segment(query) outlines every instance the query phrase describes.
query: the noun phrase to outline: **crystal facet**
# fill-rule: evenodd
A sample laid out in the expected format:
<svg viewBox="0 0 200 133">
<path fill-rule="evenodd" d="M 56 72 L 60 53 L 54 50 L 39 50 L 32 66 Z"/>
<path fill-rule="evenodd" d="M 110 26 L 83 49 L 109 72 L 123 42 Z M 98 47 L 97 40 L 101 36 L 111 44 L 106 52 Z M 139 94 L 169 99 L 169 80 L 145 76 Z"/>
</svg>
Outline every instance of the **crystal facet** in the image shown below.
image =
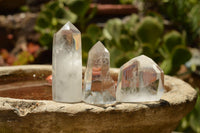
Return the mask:
<svg viewBox="0 0 200 133">
<path fill-rule="evenodd" d="M 53 48 L 53 80 L 52 84 L 53 94 L 53 100 L 63 102 L 77 102 L 81 101 L 82 95 L 82 63 L 81 42 L 81 34 L 79 30 L 72 24 L 68 21 L 55 35 L 54 33 Z"/>
<path fill-rule="evenodd" d="M 88 103 L 93 104 L 110 104 L 115 102 L 115 86 L 114 82 L 110 76 L 109 70 L 110 64 L 110 56 L 109 52 L 100 41 L 93 46 L 89 52 L 88 57 L 87 68 L 85 74 L 84 81 L 83 96 L 83 100 Z"/>
<path fill-rule="evenodd" d="M 117 87 L 116 98 L 118 102 L 138 102 L 153 101 L 159 101 L 164 91 L 164 74 L 160 67 L 151 59 L 147 56 L 141 55 L 131 60 L 123 65 L 120 69 L 120 70 L 118 78 L 118 83 Z"/>
</svg>

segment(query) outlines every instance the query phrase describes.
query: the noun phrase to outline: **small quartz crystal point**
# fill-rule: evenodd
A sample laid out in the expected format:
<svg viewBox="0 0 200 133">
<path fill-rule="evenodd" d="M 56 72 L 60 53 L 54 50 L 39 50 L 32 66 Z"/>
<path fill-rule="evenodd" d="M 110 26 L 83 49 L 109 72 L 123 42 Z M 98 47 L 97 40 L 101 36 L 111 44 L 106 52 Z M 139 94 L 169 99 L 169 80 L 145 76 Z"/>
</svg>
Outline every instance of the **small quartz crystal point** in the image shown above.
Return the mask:
<svg viewBox="0 0 200 133">
<path fill-rule="evenodd" d="M 116 93 L 115 88 L 115 84 L 111 77 L 110 76 L 109 70 L 110 66 L 110 56 L 109 52 L 99 40 L 92 48 L 91 48 L 88 55 L 88 59 L 87 66 L 84 78 L 83 97 L 83 101 L 87 102 L 85 103 L 96 104 L 111 104 L 115 102 L 116 98 L 115 93 Z"/>
<path fill-rule="evenodd" d="M 53 72 L 52 70 L 53 75 L 52 86 L 53 100 L 61 102 L 80 102 L 82 99 L 82 63 L 81 42 L 81 34 L 79 30 L 71 23 L 67 22 L 58 32 L 54 34 L 53 43 Z"/>
<path fill-rule="evenodd" d="M 118 83 L 117 87 L 116 98 L 118 102 L 138 102 L 155 101 L 159 101 L 164 92 L 164 75 L 163 71 L 153 60 L 148 57 L 144 55 L 142 55 L 132 59 L 126 63 L 122 66 L 121 66 L 118 78 Z"/>
</svg>

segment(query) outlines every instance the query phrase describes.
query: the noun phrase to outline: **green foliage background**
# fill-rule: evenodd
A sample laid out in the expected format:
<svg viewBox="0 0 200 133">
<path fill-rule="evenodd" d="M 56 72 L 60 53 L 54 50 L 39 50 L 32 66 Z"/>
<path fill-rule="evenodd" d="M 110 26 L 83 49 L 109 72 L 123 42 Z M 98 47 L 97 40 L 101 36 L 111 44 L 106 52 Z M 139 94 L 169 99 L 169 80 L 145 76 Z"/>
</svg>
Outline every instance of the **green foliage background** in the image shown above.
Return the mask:
<svg viewBox="0 0 200 133">
<path fill-rule="evenodd" d="M 144 54 L 150 57 L 158 63 L 159 63 L 166 74 L 172 74 L 176 73 L 180 66 L 190 59 L 191 55 L 186 46 L 185 36 L 177 31 L 173 30 L 168 32 L 169 33 L 164 34 L 164 29 L 163 18 L 155 16 L 148 16 L 140 18 L 137 14 L 133 14 L 127 18 L 126 21 L 116 18 L 108 20 L 103 29 L 94 24 L 86 25 L 95 14 L 96 8 L 93 9 L 89 15 L 87 13 L 89 9 L 90 0 L 75 0 L 71 1 L 59 0 L 57 1 L 53 1 L 44 6 L 39 16 L 37 21 L 36 30 L 41 33 L 41 37 L 39 42 L 50 49 L 52 48 L 52 42 L 53 34 L 63 25 L 68 21 L 76 24 L 82 32 L 83 61 L 84 64 L 86 64 L 87 58 L 87 54 L 89 50 L 98 40 L 102 41 L 109 50 L 111 54 L 111 67 L 119 67 L 126 62 L 132 58 L 139 55 Z"/>
</svg>

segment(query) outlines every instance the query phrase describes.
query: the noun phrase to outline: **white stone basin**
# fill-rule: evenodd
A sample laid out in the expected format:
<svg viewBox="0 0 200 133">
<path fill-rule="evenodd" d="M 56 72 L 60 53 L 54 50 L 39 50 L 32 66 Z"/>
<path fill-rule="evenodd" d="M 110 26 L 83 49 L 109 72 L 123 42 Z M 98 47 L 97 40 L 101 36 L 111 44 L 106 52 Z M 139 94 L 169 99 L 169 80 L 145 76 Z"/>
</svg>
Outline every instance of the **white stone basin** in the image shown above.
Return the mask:
<svg viewBox="0 0 200 133">
<path fill-rule="evenodd" d="M 51 99 L 51 87 L 44 80 L 51 72 L 51 66 L 41 65 L 32 65 L 27 66 L 0 67 L 0 96 L 5 96 L 0 98 L 0 132 L 7 133 L 13 132 L 16 133 L 171 133 L 177 126 L 180 120 L 193 109 L 196 101 L 197 95 L 196 91 L 188 84 L 181 80 L 170 76 L 165 76 L 165 87 L 167 90 L 160 101 L 156 102 L 136 103 L 118 103 L 110 105 L 100 106 L 91 105 L 84 103 L 76 103 L 72 104 L 55 102 L 51 100 L 36 100 L 39 99 Z M 118 69 L 111 69 L 111 76 L 117 81 Z M 47 86 L 48 91 L 43 91 L 40 85 Z M 24 83 L 25 87 L 24 88 L 17 87 L 20 83 Z M 34 81 L 34 86 L 29 85 L 29 81 Z M 8 86 L 13 83 L 12 87 Z"/>
</svg>

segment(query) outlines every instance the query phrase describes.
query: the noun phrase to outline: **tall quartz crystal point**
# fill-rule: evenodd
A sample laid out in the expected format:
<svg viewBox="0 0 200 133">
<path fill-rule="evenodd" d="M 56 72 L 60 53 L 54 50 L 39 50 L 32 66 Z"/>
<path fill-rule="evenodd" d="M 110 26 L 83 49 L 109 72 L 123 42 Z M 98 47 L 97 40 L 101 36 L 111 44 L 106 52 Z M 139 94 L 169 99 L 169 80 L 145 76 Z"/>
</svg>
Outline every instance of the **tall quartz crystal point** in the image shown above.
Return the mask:
<svg viewBox="0 0 200 133">
<path fill-rule="evenodd" d="M 114 82 L 110 76 L 109 72 L 110 62 L 110 56 L 109 52 L 99 40 L 92 48 L 91 48 L 88 55 L 88 59 L 87 66 L 84 79 L 83 97 L 83 101 L 84 101 L 91 104 L 111 104 L 115 102 L 115 86 Z"/>
<path fill-rule="evenodd" d="M 80 102 L 82 97 L 82 63 L 81 42 L 81 34 L 79 30 L 72 24 L 68 21 L 58 32 L 54 34 L 53 43 L 53 81 L 52 85 L 53 93 L 53 100 L 63 102 Z"/>
<path fill-rule="evenodd" d="M 138 102 L 153 101 L 159 101 L 164 91 L 164 74 L 160 67 L 151 59 L 146 56 L 142 55 L 132 59 L 132 60 L 126 63 L 120 68 L 120 73 L 119 71 L 117 90 L 116 95 L 118 103 L 119 102 Z"/>
</svg>

